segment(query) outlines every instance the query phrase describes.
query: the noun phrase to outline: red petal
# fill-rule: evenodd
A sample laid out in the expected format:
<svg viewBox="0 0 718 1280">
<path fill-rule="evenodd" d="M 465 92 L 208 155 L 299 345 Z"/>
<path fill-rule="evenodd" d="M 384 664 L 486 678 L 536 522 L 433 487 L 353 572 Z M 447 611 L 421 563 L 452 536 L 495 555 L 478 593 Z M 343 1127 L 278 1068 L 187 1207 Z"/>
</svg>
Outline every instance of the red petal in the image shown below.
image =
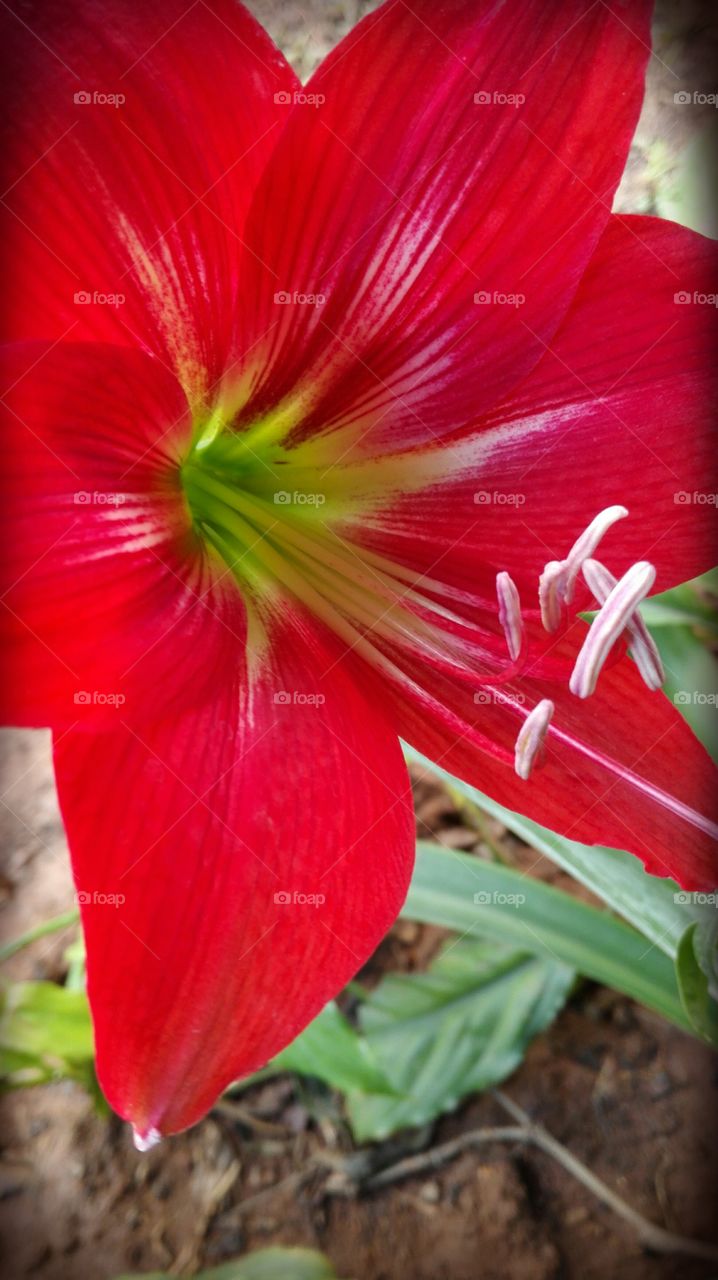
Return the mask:
<svg viewBox="0 0 718 1280">
<path fill-rule="evenodd" d="M 400 734 L 432 758 L 510 806 L 575 839 L 629 848 L 656 874 L 671 874 L 688 887 L 710 887 L 717 877 L 709 818 L 715 813 L 713 770 L 698 743 L 666 699 L 646 691 L 628 660 L 601 675 L 597 693 L 585 703 L 571 697 L 566 684 L 584 627 L 577 622 L 570 638 L 559 643 L 536 629 L 528 676 L 497 686 L 529 707 L 546 697 L 557 703 L 545 768 L 524 784 L 514 776 L 510 761 L 521 720 L 480 681 L 488 669 L 484 656 L 504 647 L 495 595 L 494 574 L 506 569 L 519 584 L 524 613 L 536 618 L 538 574 L 547 560 L 562 557 L 598 510 L 622 502 L 632 513 L 608 532 L 598 554 L 616 575 L 641 558 L 657 564 L 659 590 L 705 569 L 712 561 L 714 509 L 710 502 L 675 500 L 686 492 L 707 498 L 713 455 L 715 308 L 701 302 L 675 303 L 675 292 L 715 294 L 715 246 L 698 235 L 652 219 L 613 219 L 566 321 L 540 365 L 504 404 L 483 419 L 476 438 L 436 452 L 437 466 L 453 467 L 455 478 L 375 507 L 342 527 L 343 534 L 424 575 L 414 590 L 451 609 L 466 625 L 438 618 L 440 627 L 467 642 L 478 635 L 475 685 L 442 672 L 436 653 L 409 640 L 370 638 L 396 665 L 392 700 Z M 376 466 L 396 478 L 402 463 L 412 484 L 410 455 Z M 416 470 L 427 466 L 425 453 L 416 456 Z"/>
<path fill-rule="evenodd" d="M 7 448 L 0 477 L 0 512 L 5 529 L 1 589 L 0 630 L 6 661 L 2 692 L 2 721 L 36 725 L 91 724 L 107 716 L 146 717 L 156 709 L 202 696 L 214 666 L 229 666 L 245 643 L 245 614 L 237 587 L 226 567 L 211 560 L 193 533 L 179 485 L 179 463 L 190 442 L 188 404 L 178 384 L 160 365 L 142 352 L 93 344 L 64 344 L 49 349 L 37 343 L 4 348 L 0 367 Z"/>
<path fill-rule="evenodd" d="M 405 680 L 383 681 L 383 703 L 392 707 L 399 735 L 444 768 L 474 785 L 503 804 L 575 840 L 626 849 L 638 856 L 655 876 L 671 876 L 687 889 L 712 889 L 718 880 L 716 769 L 682 718 L 663 693 L 649 693 L 628 658 L 601 673 L 596 693 L 583 702 L 568 692 L 567 679 L 586 625 L 578 620 L 567 637 L 552 640 L 549 659 L 540 660 L 546 641 L 534 637 L 537 659 L 524 676 L 497 684 L 455 680 L 429 669 L 407 648 L 380 646 L 406 675 Z M 544 697 L 556 703 L 542 764 L 525 783 L 516 776 L 511 764 L 515 741 L 526 712 Z M 508 698 L 518 702 L 518 710 L 510 708 Z"/>
<path fill-rule="evenodd" d="M 334 442 L 339 452 L 361 434 L 365 451 L 387 441 L 431 440 L 497 402 L 535 363 L 563 317 L 607 219 L 639 110 L 648 51 L 650 4 L 640 0 L 616 11 L 604 4 L 589 5 L 578 15 L 574 4 L 527 0 L 519 6 L 475 6 L 463 0 L 421 0 L 411 5 L 389 2 L 365 19 L 330 55 L 305 89 L 326 101 L 296 107 L 257 191 L 245 233 L 253 251 L 241 347 L 252 348 L 254 372 L 242 419 L 249 424 L 282 404 L 301 436 L 346 426 L 345 436 Z M 474 303 L 475 292 L 525 294 L 524 305 Z M 323 305 L 277 305 L 280 293 L 325 296 Z M 491 96 L 491 103 L 473 101 L 476 94 Z"/>
<path fill-rule="evenodd" d="M 174 368 L 195 401 L 223 370 L 237 298 L 242 228 L 251 194 L 286 119 L 287 109 L 273 95 L 296 88 L 296 77 L 264 31 L 245 9 L 229 0 L 189 4 L 184 0 L 162 0 L 143 6 L 122 0 L 31 0 L 15 16 L 5 5 L 3 41 L 12 75 L 7 76 L 3 117 L 13 125 L 5 151 L 5 197 L 2 232 L 11 305 L 7 330 L 12 338 L 56 339 L 69 332 L 73 339 L 146 344 Z M 124 303 L 76 302 L 76 296 L 124 296 Z M 103 99 L 123 94 L 119 106 Z"/>
<path fill-rule="evenodd" d="M 271 623 L 265 652 L 245 683 L 237 672 L 217 681 L 215 703 L 132 733 L 122 729 L 103 736 L 68 734 L 57 742 L 55 759 L 60 801 L 69 836 L 88 949 L 88 983 L 96 1033 L 98 1073 L 110 1103 L 140 1131 L 176 1132 L 200 1118 L 230 1080 L 256 1069 L 291 1040 L 362 965 L 396 917 L 406 893 L 413 860 L 413 821 L 405 767 L 394 731 L 335 664 L 336 645 L 287 610 L 282 623 Z M 109 905 L 100 895 L 122 894 L 120 905 Z M 294 895 L 322 895 L 325 900 L 315 905 Z"/>
<path fill-rule="evenodd" d="M 494 572 L 507 569 L 521 586 L 524 607 L 535 608 L 538 575 L 547 561 L 562 558 L 596 513 L 613 504 L 625 505 L 631 514 L 609 530 L 597 553 L 618 576 L 637 560 L 649 560 L 658 567 L 657 592 L 709 569 L 715 560 L 715 508 L 713 504 L 714 408 L 718 394 L 715 354 L 718 343 L 718 310 L 705 302 L 675 303 L 674 296 L 682 290 L 692 298 L 718 295 L 716 244 L 677 225 L 651 218 L 621 217 L 610 222 L 569 314 L 539 365 L 509 399 L 478 422 L 476 438 L 436 453 L 437 474 L 452 469 L 452 477 L 420 492 L 408 493 L 351 528 L 351 533 L 389 556 L 470 593 L 491 594 Z M 409 486 L 412 456 L 403 460 Z"/>
</svg>

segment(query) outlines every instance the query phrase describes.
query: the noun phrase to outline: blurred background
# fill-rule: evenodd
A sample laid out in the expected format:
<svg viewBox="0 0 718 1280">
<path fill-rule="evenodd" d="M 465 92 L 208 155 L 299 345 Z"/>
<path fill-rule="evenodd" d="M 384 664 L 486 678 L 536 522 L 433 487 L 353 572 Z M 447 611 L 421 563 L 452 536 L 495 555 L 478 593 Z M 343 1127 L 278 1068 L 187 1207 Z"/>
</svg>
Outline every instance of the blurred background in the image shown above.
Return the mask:
<svg viewBox="0 0 718 1280">
<path fill-rule="evenodd" d="M 715 1261 L 646 1253 L 635 1229 L 602 1206 L 595 1195 L 546 1154 L 523 1142 L 489 1144 L 420 1165 L 415 1174 L 370 1187 L 379 1170 L 420 1152 L 423 1156 L 478 1127 L 511 1124 L 499 1098 L 473 1088 L 426 1108 L 419 1125 L 409 1114 L 383 1124 L 344 1089 L 298 1069 L 275 1072 L 222 1103 L 199 1127 L 142 1157 L 134 1151 L 127 1128 L 97 1105 L 82 1016 L 43 998 L 24 1021 L 39 1084 L 6 1092 L 0 1103 L 3 1149 L 0 1165 L 0 1219 L 12 1278 L 99 1280 L 150 1270 L 185 1277 L 270 1245 L 306 1246 L 327 1255 L 326 1269 L 298 1270 L 308 1259 L 266 1264 L 265 1280 L 334 1275 L 350 1280 L 472 1280 L 494 1277 L 541 1280 L 557 1277 L 708 1277 L 717 1274 Z M 715 1240 L 716 1058 L 710 1049 L 626 996 L 589 980 L 568 986 L 538 1035 L 526 1035 L 526 1057 L 505 1085 L 511 1097 L 643 1216 L 685 1236 Z M 674 102 L 681 88 L 714 93 L 718 28 L 710 4 L 677 0 L 658 4 L 645 107 L 616 204 L 623 211 L 660 214 L 716 236 L 716 109 Z M 0 823 L 7 856 L 1 885 L 4 939 L 15 939 L 60 916 L 68 922 L 4 958 L 3 975 L 8 983 L 41 982 L 69 992 L 81 984 L 82 957 L 73 910 L 73 891 L 45 732 L 5 732 L 1 738 L 3 777 Z M 454 850 L 524 871 L 593 904 L 601 902 L 542 853 L 539 846 L 415 768 L 418 834 Z M 247 0 L 303 78 L 374 4 L 369 0 Z M 421 975 L 437 964 L 450 931 L 402 918 L 360 978 L 364 990 L 376 990 L 388 974 Z M 691 661 L 707 663 L 709 593 L 704 586 L 693 597 Z M 352 996 L 340 1006 L 353 1019 Z"/>
</svg>

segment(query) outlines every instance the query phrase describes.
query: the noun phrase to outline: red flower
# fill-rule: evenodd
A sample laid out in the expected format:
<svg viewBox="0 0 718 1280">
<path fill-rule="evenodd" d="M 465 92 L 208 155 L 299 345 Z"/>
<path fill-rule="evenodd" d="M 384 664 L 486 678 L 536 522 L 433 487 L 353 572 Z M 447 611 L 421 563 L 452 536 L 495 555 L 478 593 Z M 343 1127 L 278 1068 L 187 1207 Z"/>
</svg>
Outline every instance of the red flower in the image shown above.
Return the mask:
<svg viewBox="0 0 718 1280">
<path fill-rule="evenodd" d="M 461 0 L 389 0 L 337 47 L 304 90 L 253 19 L 230 0 L 167 0 L 139 7 L 126 0 L 39 0 L 6 18 L 13 87 L 4 118 L 15 117 L 3 237 L 14 298 L 3 372 L 9 421 L 2 510 L 11 527 L 2 625 L 10 666 L 4 709 L 10 722 L 54 727 L 57 780 L 83 912 L 100 1079 L 110 1101 L 145 1141 L 195 1122 L 230 1080 L 259 1066 L 293 1037 L 364 962 L 400 909 L 412 867 L 413 826 L 399 735 L 503 802 L 577 839 L 630 848 L 653 870 L 692 888 L 712 884 L 708 779 L 700 747 L 657 686 L 660 665 L 634 610 L 640 597 L 699 573 L 711 563 L 709 503 L 683 500 L 709 485 L 710 315 L 699 299 L 716 284 L 712 245 L 677 225 L 609 213 L 640 106 L 650 36 L 648 3 L 473 5 Z M 592 631 L 575 615 L 593 602 L 605 603 Z"/>
</svg>

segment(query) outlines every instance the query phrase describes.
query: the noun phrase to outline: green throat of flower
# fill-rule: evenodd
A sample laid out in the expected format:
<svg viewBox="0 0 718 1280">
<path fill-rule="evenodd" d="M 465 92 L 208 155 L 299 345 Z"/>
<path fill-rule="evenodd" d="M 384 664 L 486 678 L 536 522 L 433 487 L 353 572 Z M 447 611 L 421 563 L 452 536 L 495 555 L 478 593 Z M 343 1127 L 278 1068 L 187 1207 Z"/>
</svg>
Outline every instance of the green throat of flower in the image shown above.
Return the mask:
<svg viewBox="0 0 718 1280">
<path fill-rule="evenodd" d="M 389 655 L 395 646 L 408 643 L 433 663 L 467 678 L 487 652 L 473 642 L 450 636 L 441 624 L 449 614 L 427 594 L 441 586 L 347 537 L 340 522 L 360 509 L 338 475 L 324 492 L 318 490 L 322 468 L 299 466 L 275 452 L 272 462 L 242 448 L 241 442 L 221 434 L 203 447 L 196 448 L 182 467 L 182 484 L 197 534 L 216 552 L 238 584 L 247 603 L 288 596 L 302 604 L 371 665 L 402 680 Z"/>
<path fill-rule="evenodd" d="M 296 586 L 293 573 L 283 561 L 293 558 L 288 554 L 297 541 L 301 542 L 316 519 L 319 507 L 324 505 L 327 496 L 302 489 L 281 487 L 275 469 L 256 457 L 248 462 L 246 455 L 227 449 L 222 436 L 204 448 L 196 448 L 182 467 L 182 484 L 196 531 L 219 555 L 240 586 L 252 590 L 268 586 L 270 582 L 284 582 L 292 591 Z"/>
</svg>

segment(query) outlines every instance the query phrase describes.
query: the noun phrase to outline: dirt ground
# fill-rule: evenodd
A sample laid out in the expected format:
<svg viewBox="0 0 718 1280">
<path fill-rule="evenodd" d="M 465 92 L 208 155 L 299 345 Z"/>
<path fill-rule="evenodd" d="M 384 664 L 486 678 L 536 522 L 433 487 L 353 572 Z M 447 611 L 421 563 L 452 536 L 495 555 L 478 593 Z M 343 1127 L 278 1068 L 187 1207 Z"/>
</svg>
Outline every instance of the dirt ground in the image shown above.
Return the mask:
<svg viewBox="0 0 718 1280">
<path fill-rule="evenodd" d="M 164 1269 L 183 1276 L 271 1243 L 307 1244 L 325 1251 L 345 1280 L 572 1280 L 614 1276 L 622 1280 L 707 1280 L 718 1275 L 718 1265 L 684 1257 L 660 1257 L 643 1251 L 634 1233 L 548 1156 L 520 1144 L 493 1143 L 382 1191 L 363 1191 L 351 1177 L 353 1146 L 337 1094 L 286 1076 L 255 1087 L 192 1131 L 139 1157 L 124 1124 L 95 1112 L 89 1099 L 74 1085 L 59 1084 L 6 1096 L 0 1104 L 3 1150 L 0 1166 L 0 1217 L 8 1280 L 109 1280 L 123 1272 Z M 687 1236 L 716 1242 L 718 1075 L 715 1055 L 619 995 L 585 983 L 505 1086 L 506 1092 L 635 1209 L 652 1221 Z M 3 937 L 12 937 L 72 905 L 72 887 L 49 761 L 49 734 L 7 731 L 0 739 L 2 774 L 0 833 L 8 853 L 0 885 Z M 674 69 L 707 90 L 718 37 L 708 23 L 710 4 L 675 3 L 661 5 L 648 98 L 618 202 L 623 209 L 654 211 L 659 186 L 698 119 L 673 109 Z M 255 0 L 250 5 L 306 77 L 323 53 L 373 4 Z M 370 1150 L 375 1162 L 390 1162 L 414 1148 L 423 1150 L 477 1127 L 507 1123 L 494 1097 L 474 1097 L 431 1129 Z M 481 855 L 481 839 L 437 788 L 420 778 L 415 783 L 419 832 Z M 371 983 L 386 969 L 424 967 L 442 939 L 442 932 L 400 921 L 363 976 Z M 35 944 L 3 966 L 8 978 L 60 978 L 71 930 Z M 493 833 L 509 862 L 564 886 L 570 883 L 555 868 L 494 824 Z M 657 138 L 668 146 L 659 172 L 654 161 Z"/>
</svg>

